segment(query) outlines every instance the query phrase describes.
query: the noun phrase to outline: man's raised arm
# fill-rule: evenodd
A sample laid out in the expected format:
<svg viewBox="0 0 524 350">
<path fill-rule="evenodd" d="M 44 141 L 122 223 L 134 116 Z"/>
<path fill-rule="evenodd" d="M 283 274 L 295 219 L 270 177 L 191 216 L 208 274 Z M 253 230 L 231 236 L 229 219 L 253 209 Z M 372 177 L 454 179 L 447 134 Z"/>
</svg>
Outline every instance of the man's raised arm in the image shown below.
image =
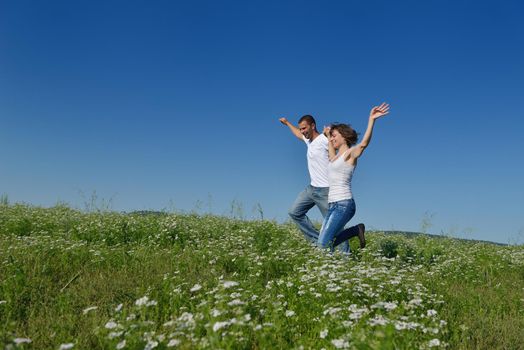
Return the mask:
<svg viewBox="0 0 524 350">
<path fill-rule="evenodd" d="M 303 140 L 303 136 L 298 128 L 291 124 L 286 118 L 283 117 L 278 120 L 281 122 L 281 123 L 289 127 L 290 131 L 298 138 L 301 140 Z"/>
</svg>

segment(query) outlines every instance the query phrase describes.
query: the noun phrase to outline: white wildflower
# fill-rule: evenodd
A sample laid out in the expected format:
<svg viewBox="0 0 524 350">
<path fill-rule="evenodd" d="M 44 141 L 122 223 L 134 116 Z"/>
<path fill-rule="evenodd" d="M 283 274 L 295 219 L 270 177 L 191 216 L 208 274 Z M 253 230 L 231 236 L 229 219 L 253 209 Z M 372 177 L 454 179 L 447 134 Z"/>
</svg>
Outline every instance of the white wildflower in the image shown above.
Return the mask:
<svg viewBox="0 0 524 350">
<path fill-rule="evenodd" d="M 388 322 L 389 321 L 382 316 L 383 315 L 379 315 L 374 318 L 369 320 L 368 323 L 369 325 L 373 326 L 380 325 L 382 326 L 387 324 Z"/>
<path fill-rule="evenodd" d="M 383 305 L 386 310 L 390 311 L 395 309 L 396 307 L 397 309 L 397 304 L 393 302 L 385 302 L 387 303 L 383 303 L 385 304 Z"/>
<path fill-rule="evenodd" d="M 157 341 L 153 341 L 149 340 L 144 349 L 145 350 L 150 350 L 157 347 L 159 343 Z"/>
<path fill-rule="evenodd" d="M 147 302 L 146 305 L 147 306 L 153 306 L 158 304 L 157 301 L 153 300 L 151 300 Z"/>
<path fill-rule="evenodd" d="M 120 304 L 115 308 L 115 312 L 120 312 L 122 310 L 123 306 L 122 302 L 121 304 Z"/>
<path fill-rule="evenodd" d="M 14 341 L 13 342 L 17 345 L 25 343 L 31 343 L 32 341 L 31 339 L 27 338 L 16 338 L 12 340 Z"/>
<path fill-rule="evenodd" d="M 216 309 L 214 309 L 211 311 L 211 315 L 214 317 L 217 317 L 221 315 L 222 313 L 222 312 Z"/>
<path fill-rule="evenodd" d="M 195 321 L 194 322 L 194 317 L 192 313 L 185 312 L 177 319 L 180 321 L 186 324 L 187 325 L 194 325 Z"/>
<path fill-rule="evenodd" d="M 383 302 L 378 302 L 370 306 L 371 309 L 374 309 L 383 308 Z"/>
<path fill-rule="evenodd" d="M 119 326 L 118 325 L 116 322 L 112 321 L 108 321 L 105 325 L 105 328 L 108 329 L 113 329 Z"/>
<path fill-rule="evenodd" d="M 239 283 L 234 281 L 224 281 L 223 283 L 223 287 L 227 289 L 228 288 L 234 287 L 239 285 Z"/>
<path fill-rule="evenodd" d="M 0 300 L 0 305 L 5 304 L 8 302 L 5 300 Z"/>
<path fill-rule="evenodd" d="M 74 346 L 74 344 L 72 343 L 64 343 L 66 344 L 61 344 L 59 348 L 59 350 L 68 350 L 73 348 Z"/>
<path fill-rule="evenodd" d="M 244 305 L 245 303 L 239 299 L 235 299 L 228 303 L 229 306 L 231 306 Z"/>
<path fill-rule="evenodd" d="M 152 339 L 155 333 L 156 332 L 153 331 L 149 332 L 144 332 L 143 335 L 143 339 L 148 341 L 148 342 L 152 341 Z"/>
<path fill-rule="evenodd" d="M 291 317 L 295 315 L 295 312 L 292 310 L 288 310 L 285 312 L 285 316 L 287 317 Z"/>
<path fill-rule="evenodd" d="M 408 329 L 412 330 L 415 329 L 421 325 L 415 322 L 409 322 L 407 325 Z"/>
<path fill-rule="evenodd" d="M 213 331 L 216 332 L 221 329 L 225 327 L 229 326 L 230 323 L 228 321 L 225 321 L 221 322 L 216 322 L 213 326 Z"/>
<path fill-rule="evenodd" d="M 175 323 L 175 321 L 173 320 L 171 320 L 166 322 L 162 325 L 165 327 L 170 327 L 174 325 Z"/>
<path fill-rule="evenodd" d="M 178 345 L 182 342 L 180 340 L 176 339 L 172 339 L 168 342 L 167 347 L 173 347 Z"/>
<path fill-rule="evenodd" d="M 328 284 L 326 290 L 329 292 L 337 292 L 343 289 L 339 286 L 335 284 Z"/>
<path fill-rule="evenodd" d="M 83 313 L 84 315 L 91 311 L 95 310 L 99 307 L 95 306 L 90 306 L 92 307 L 89 307 L 83 310 Z"/>
<path fill-rule="evenodd" d="M 325 339 L 328 334 L 328 330 L 326 329 L 320 332 L 320 337 L 321 339 Z"/>
<path fill-rule="evenodd" d="M 396 321 L 395 324 L 395 329 L 399 331 L 406 329 L 416 329 L 419 325 L 418 323 L 414 322 L 408 322 L 400 321 Z"/>
<path fill-rule="evenodd" d="M 117 350 L 123 349 L 126 345 L 126 340 L 123 340 L 117 344 L 116 347 Z"/>
<path fill-rule="evenodd" d="M 335 339 L 330 342 L 336 347 L 334 348 L 341 349 L 347 348 L 349 347 L 349 343 L 346 341 L 342 339 Z"/>
<path fill-rule="evenodd" d="M 147 304 L 149 300 L 148 296 L 143 296 L 145 297 L 140 298 L 135 301 L 135 305 L 138 306 L 143 306 Z"/>
<path fill-rule="evenodd" d="M 410 300 L 409 303 L 410 306 L 420 306 L 422 303 L 422 299 L 418 298 L 417 298 Z"/>
<path fill-rule="evenodd" d="M 347 321 L 342 321 L 342 325 L 346 328 L 350 328 L 352 327 L 354 323 L 351 321 L 349 321 L 345 320 Z"/>
<path fill-rule="evenodd" d="M 113 339 L 119 337 L 123 334 L 123 331 L 119 331 L 121 332 L 111 332 L 108 334 L 108 338 Z"/>
<path fill-rule="evenodd" d="M 428 346 L 431 347 L 435 347 L 440 346 L 440 340 L 436 338 L 431 340 L 430 339 Z"/>
<path fill-rule="evenodd" d="M 195 284 L 190 290 L 190 292 L 194 292 L 198 291 L 202 289 L 202 286 L 199 284 Z"/>
<path fill-rule="evenodd" d="M 432 309 L 431 309 L 427 311 L 427 316 L 431 317 L 437 315 L 437 311 Z"/>
<path fill-rule="evenodd" d="M 338 307 L 331 307 L 323 311 L 323 315 L 327 315 L 328 314 L 332 316 L 336 314 L 343 309 L 340 308 Z"/>
<path fill-rule="evenodd" d="M 399 330 L 403 330 L 408 328 L 408 323 L 402 321 L 399 321 L 395 322 L 395 329 Z"/>
<path fill-rule="evenodd" d="M 353 304 L 347 309 L 352 312 L 349 314 L 349 318 L 353 320 L 357 320 L 361 318 L 363 314 L 368 312 L 369 311 L 366 307 L 362 308 L 357 308 L 359 307 L 355 304 Z"/>
</svg>

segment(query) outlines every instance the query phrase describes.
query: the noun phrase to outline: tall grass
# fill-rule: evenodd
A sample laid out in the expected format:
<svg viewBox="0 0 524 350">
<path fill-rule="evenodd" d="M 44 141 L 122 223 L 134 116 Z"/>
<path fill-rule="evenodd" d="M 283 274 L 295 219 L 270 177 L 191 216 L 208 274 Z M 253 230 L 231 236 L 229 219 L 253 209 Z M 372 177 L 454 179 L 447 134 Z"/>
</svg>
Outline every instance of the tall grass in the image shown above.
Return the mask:
<svg viewBox="0 0 524 350">
<path fill-rule="evenodd" d="M 293 225 L 260 220 L 250 221 L 207 215 L 160 213 L 155 215 L 123 214 L 107 211 L 80 212 L 61 205 L 48 209 L 7 203 L 0 206 L 0 339 L 5 348 L 52 349 L 73 347 L 77 349 L 151 349 L 155 348 L 250 349 L 296 348 L 405 349 L 447 348 L 456 349 L 521 349 L 524 339 L 524 246 L 503 246 L 424 236 L 410 237 L 373 232 L 367 234 L 368 246 L 362 251 L 352 242 L 352 255 L 330 254 L 310 246 Z M 232 215 L 242 217 L 232 205 Z"/>
</svg>

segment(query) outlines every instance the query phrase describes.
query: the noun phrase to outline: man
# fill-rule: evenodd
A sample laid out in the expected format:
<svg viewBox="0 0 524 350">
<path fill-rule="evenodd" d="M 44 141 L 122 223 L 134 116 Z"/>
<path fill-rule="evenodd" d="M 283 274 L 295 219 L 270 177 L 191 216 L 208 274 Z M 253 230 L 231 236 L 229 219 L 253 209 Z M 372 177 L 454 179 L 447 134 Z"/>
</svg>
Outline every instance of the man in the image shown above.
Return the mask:
<svg viewBox="0 0 524 350">
<path fill-rule="evenodd" d="M 328 194 L 329 190 L 328 177 L 328 140 L 326 136 L 317 131 L 315 119 L 310 115 L 305 115 L 298 121 L 298 128 L 293 125 L 285 118 L 280 118 L 279 121 L 283 124 L 289 127 L 290 131 L 299 139 L 305 142 L 307 146 L 307 161 L 311 182 L 298 196 L 288 213 L 289 215 L 303 233 L 306 239 L 313 243 L 317 242 L 319 235 L 319 231 L 315 228 L 306 214 L 312 208 L 316 205 L 324 218 L 328 210 Z M 347 241 L 339 246 L 341 251 L 345 252 L 349 252 L 349 246 Z"/>
</svg>

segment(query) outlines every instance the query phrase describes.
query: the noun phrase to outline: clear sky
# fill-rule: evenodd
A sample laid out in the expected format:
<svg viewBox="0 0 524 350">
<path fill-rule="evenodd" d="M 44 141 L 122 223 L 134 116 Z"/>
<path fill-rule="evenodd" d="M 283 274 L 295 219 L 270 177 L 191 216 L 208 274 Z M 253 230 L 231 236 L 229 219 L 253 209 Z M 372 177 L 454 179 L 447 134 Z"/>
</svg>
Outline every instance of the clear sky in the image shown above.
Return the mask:
<svg viewBox="0 0 524 350">
<path fill-rule="evenodd" d="M 501 242 L 524 241 L 524 109 L 524 5 L 519 1 L 97 1 L 12 1 L 0 1 L 0 193 L 7 194 L 10 201 L 50 206 L 62 201 L 80 209 L 94 190 L 116 210 L 172 209 L 230 214 L 232 203 L 241 203 L 245 217 L 257 217 L 255 206 L 260 203 L 265 217 L 283 221 L 297 194 L 309 183 L 304 146 L 277 119 L 283 115 L 295 123 L 301 115 L 312 114 L 320 126 L 333 122 L 348 122 L 363 133 L 370 108 L 385 100 L 392 105 L 391 114 L 377 122 L 372 142 L 360 162 L 352 183 L 358 210 L 353 222 L 363 222 L 375 229 L 420 231 Z M 312 218 L 321 218 L 316 208 Z"/>
</svg>

